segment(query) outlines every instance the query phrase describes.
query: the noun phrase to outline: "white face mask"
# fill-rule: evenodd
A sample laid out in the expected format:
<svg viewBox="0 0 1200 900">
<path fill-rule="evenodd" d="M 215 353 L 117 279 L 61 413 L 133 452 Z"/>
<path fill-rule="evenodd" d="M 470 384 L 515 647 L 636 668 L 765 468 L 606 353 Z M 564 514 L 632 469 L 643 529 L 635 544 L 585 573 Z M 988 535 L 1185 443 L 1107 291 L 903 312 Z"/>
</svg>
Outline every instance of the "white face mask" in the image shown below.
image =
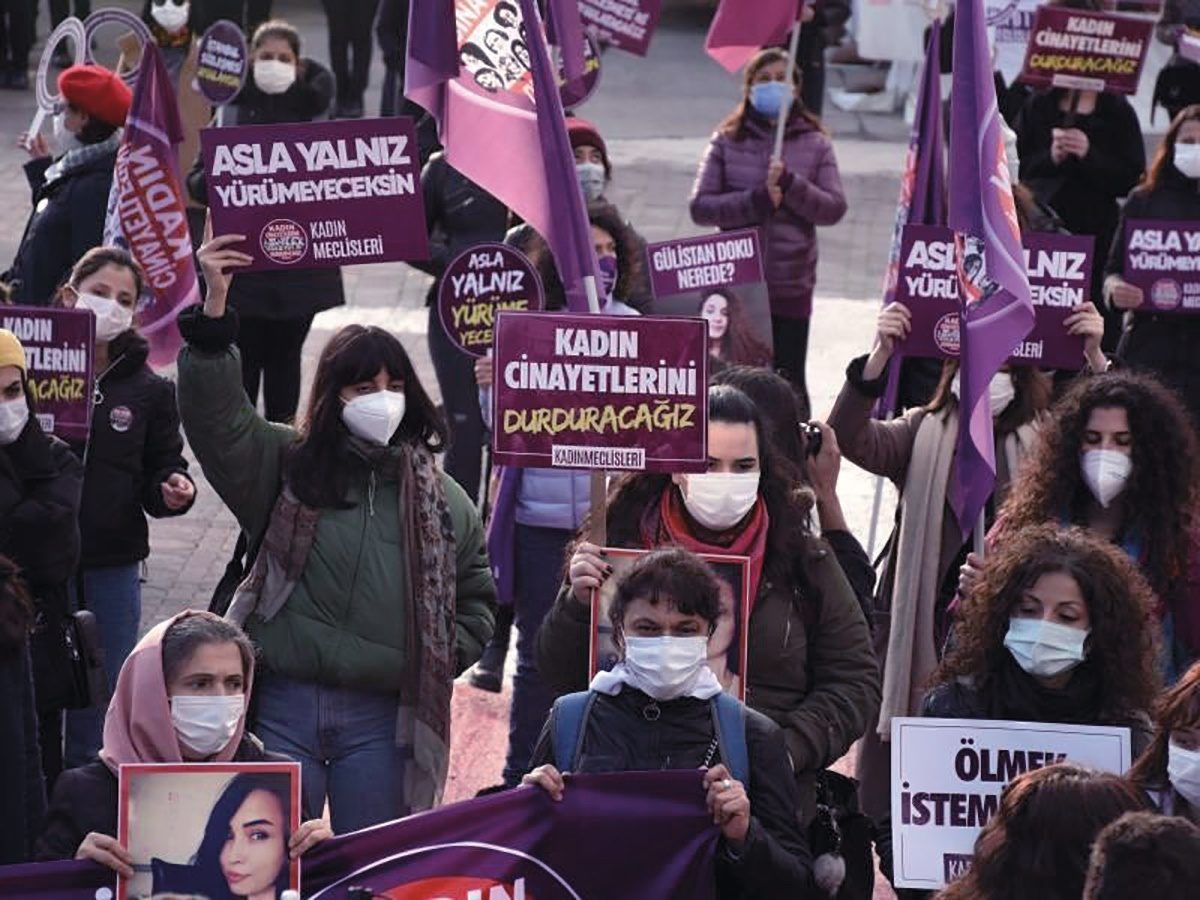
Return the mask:
<svg viewBox="0 0 1200 900">
<path fill-rule="evenodd" d="M 1168 747 L 1167 773 L 1172 788 L 1193 806 L 1200 808 L 1200 751 L 1186 749 L 1170 740 Z"/>
<path fill-rule="evenodd" d="M 576 163 L 577 176 L 586 201 L 594 201 L 602 197 L 605 186 L 605 171 L 602 165 L 592 162 Z"/>
<path fill-rule="evenodd" d="M 658 700 L 670 700 L 689 694 L 700 680 L 706 667 L 708 638 L 704 636 L 683 637 L 660 636 L 656 637 L 626 637 L 624 665 L 630 676 L 630 685 Z"/>
<path fill-rule="evenodd" d="M 133 320 L 133 311 L 114 300 L 89 293 L 76 291 L 77 299 L 76 308 L 91 310 L 96 317 L 96 340 L 106 343 L 132 326 Z"/>
<path fill-rule="evenodd" d="M 1015 385 L 1011 373 L 998 371 L 989 384 L 988 393 L 989 409 L 993 418 L 1001 414 L 1011 403 L 1015 398 Z M 950 390 L 955 397 L 961 397 L 961 374 L 956 372 L 952 380 Z"/>
<path fill-rule="evenodd" d="M 281 94 L 287 91 L 296 80 L 296 65 L 278 60 L 255 60 L 253 67 L 254 81 L 265 94 Z"/>
<path fill-rule="evenodd" d="M 700 525 L 713 531 L 724 531 L 736 525 L 750 512 L 758 498 L 760 475 L 758 471 L 739 473 L 714 473 L 692 474 L 687 476 L 683 497 L 686 509 Z"/>
<path fill-rule="evenodd" d="M 76 135 L 67 129 L 65 121 L 66 112 L 60 112 L 53 116 L 52 123 L 54 145 L 58 156 L 63 155 L 72 150 L 83 146 Z"/>
<path fill-rule="evenodd" d="M 342 412 L 342 420 L 351 433 L 365 441 L 382 446 L 389 443 L 404 417 L 406 409 L 405 393 L 385 390 L 356 397 L 345 403 Z"/>
<path fill-rule="evenodd" d="M 1016 132 L 1001 121 L 1001 127 L 1008 170 L 1011 184 L 1016 185 L 1019 181 L 1019 159 L 1017 147 L 1018 136 Z"/>
<path fill-rule="evenodd" d="M 172 33 L 180 30 L 185 26 L 188 20 L 190 4 L 186 3 L 178 5 L 172 0 L 163 0 L 163 2 L 152 5 L 150 12 L 152 17 L 158 25 L 168 32 Z"/>
<path fill-rule="evenodd" d="M 1107 508 L 1113 500 L 1124 491 L 1132 469 L 1131 457 L 1119 451 L 1107 449 L 1085 451 L 1081 458 L 1081 471 L 1085 482 L 1102 507 Z"/>
<path fill-rule="evenodd" d="M 242 720 L 245 708 L 245 698 L 243 694 L 220 696 L 177 695 L 170 698 L 171 717 L 179 742 L 200 756 L 207 757 L 219 752 L 229 744 Z"/>
<path fill-rule="evenodd" d="M 1173 159 L 1175 167 L 1186 177 L 1195 179 L 1200 177 L 1200 144 L 1188 144 L 1176 143 L 1174 150 Z"/>
<path fill-rule="evenodd" d="M 26 398 L 23 394 L 21 397 L 8 401 L 0 402 L 0 446 L 7 446 L 16 441 L 28 423 L 29 415 L 29 408 Z"/>
<path fill-rule="evenodd" d="M 1013 617 L 1003 643 L 1024 671 L 1033 676 L 1051 677 L 1072 669 L 1084 660 L 1086 656 L 1084 645 L 1090 632 L 1041 619 Z"/>
</svg>

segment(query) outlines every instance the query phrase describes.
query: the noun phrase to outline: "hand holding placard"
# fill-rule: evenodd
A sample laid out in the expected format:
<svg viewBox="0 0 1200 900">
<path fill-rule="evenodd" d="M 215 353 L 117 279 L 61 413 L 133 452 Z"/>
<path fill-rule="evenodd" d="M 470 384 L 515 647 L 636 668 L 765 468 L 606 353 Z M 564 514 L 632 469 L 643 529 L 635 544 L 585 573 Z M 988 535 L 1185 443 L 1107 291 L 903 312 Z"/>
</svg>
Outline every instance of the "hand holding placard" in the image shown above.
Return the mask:
<svg viewBox="0 0 1200 900">
<path fill-rule="evenodd" d="M 876 345 L 863 370 L 863 378 L 868 381 L 873 381 L 882 375 L 895 350 L 897 343 L 906 340 L 911 330 L 911 312 L 903 303 L 893 302 L 884 307 L 877 320 L 877 328 Z"/>
<path fill-rule="evenodd" d="M 245 236 L 236 234 L 213 236 L 211 216 L 206 219 L 203 243 L 197 252 L 197 261 L 201 268 L 207 288 L 203 311 L 207 317 L 222 318 L 225 312 L 228 290 L 232 276 L 231 269 L 247 266 L 253 261 L 253 257 L 231 248 L 245 240 Z"/>
<path fill-rule="evenodd" d="M 598 590 L 613 573 L 613 567 L 603 559 L 603 550 L 598 546 L 588 542 L 581 542 L 572 556 L 568 568 L 568 577 L 572 594 L 579 603 L 590 606 L 592 590 Z"/>
<path fill-rule="evenodd" d="M 1135 309 L 1144 303 L 1144 292 L 1141 288 L 1126 281 L 1120 275 L 1114 275 L 1109 276 L 1105 284 L 1105 292 L 1110 303 L 1117 308 L 1124 310 Z"/>
</svg>

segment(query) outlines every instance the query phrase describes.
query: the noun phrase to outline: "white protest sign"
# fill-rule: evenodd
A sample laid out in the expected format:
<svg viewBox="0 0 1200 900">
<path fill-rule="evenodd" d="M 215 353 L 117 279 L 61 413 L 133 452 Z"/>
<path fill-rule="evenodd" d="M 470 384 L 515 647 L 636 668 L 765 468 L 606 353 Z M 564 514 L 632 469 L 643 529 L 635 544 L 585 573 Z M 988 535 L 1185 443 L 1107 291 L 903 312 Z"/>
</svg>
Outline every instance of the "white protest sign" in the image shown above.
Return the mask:
<svg viewBox="0 0 1200 900">
<path fill-rule="evenodd" d="M 1066 760 L 1122 775 L 1131 763 L 1131 740 L 1129 728 L 984 720 L 897 718 L 892 721 L 892 826 L 895 886 L 934 890 L 957 878 L 969 868 L 977 834 L 996 811 L 1003 788 L 1022 773 Z"/>
</svg>

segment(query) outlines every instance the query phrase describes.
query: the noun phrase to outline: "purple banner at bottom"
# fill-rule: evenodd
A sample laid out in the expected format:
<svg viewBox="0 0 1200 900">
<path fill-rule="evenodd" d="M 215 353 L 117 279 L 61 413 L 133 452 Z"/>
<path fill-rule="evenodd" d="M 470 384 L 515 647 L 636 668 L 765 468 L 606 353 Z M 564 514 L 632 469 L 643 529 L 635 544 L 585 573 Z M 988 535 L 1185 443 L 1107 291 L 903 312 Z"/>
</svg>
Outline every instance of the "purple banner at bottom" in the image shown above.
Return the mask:
<svg viewBox="0 0 1200 900">
<path fill-rule="evenodd" d="M 1012 365 L 1032 365 L 1041 368 L 1077 369 L 1083 365 L 1083 338 L 1068 335 L 1062 323 L 1077 304 L 1089 301 L 1093 238 L 1030 232 L 1022 240 L 1036 321 L 1034 328 L 1009 359 Z M 952 233 L 947 227 L 911 225 L 904 227 L 901 250 L 901 265 L 895 299 L 907 306 L 912 314 L 912 330 L 898 350 L 906 357 L 953 358 L 960 354 L 958 282 Z"/>
</svg>

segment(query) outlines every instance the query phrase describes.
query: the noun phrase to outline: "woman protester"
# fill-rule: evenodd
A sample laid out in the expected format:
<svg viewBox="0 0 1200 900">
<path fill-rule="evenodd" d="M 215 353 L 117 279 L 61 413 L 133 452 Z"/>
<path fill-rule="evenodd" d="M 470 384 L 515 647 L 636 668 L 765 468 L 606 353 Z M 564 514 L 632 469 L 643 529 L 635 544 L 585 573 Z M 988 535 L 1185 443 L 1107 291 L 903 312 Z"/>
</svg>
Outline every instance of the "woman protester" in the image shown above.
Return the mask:
<svg viewBox="0 0 1200 900">
<path fill-rule="evenodd" d="M 939 900 L 1078 900 L 1084 888 L 1092 845 L 1105 827 L 1125 814 L 1146 811 L 1148 803 L 1129 782 L 1115 774 L 1098 772 L 1065 762 L 1026 772 L 1011 782 L 1002 792 L 997 812 L 976 839 L 972 863 L 969 872 L 937 895 Z"/>
<path fill-rule="evenodd" d="M 878 819 L 887 813 L 890 800 L 890 766 L 887 743 L 893 717 L 917 714 L 924 683 L 937 666 L 939 649 L 947 629 L 947 611 L 957 586 L 958 570 L 969 549 L 967 536 L 975 523 L 958 523 L 953 506 L 952 475 L 958 440 L 959 418 L 957 362 L 946 362 L 931 402 L 890 420 L 875 419 L 872 412 L 887 386 L 887 369 L 898 345 L 911 331 L 911 312 L 901 303 L 891 303 L 879 315 L 874 351 L 849 363 L 845 383 L 828 420 L 845 457 L 870 472 L 893 481 L 900 491 L 896 520 L 874 603 L 875 648 L 884 662 L 882 711 L 860 748 L 858 774 L 863 782 L 862 800 L 868 813 Z M 989 384 L 988 400 L 995 427 L 997 472 L 995 496 L 1001 501 L 1032 448 L 1052 393 L 1049 378 L 1031 367 L 1012 367 L 997 374 Z M 1104 324 L 1093 306 L 1089 302 L 1076 308 L 1066 321 L 1068 332 L 1085 337 L 1085 359 L 1102 370 L 1107 363 L 1098 347 Z"/>
<path fill-rule="evenodd" d="M 142 568 L 150 553 L 146 515 L 161 518 L 184 515 L 195 501 L 195 486 L 188 474 L 173 383 L 153 372 L 147 364 L 149 345 L 133 326 L 134 310 L 145 285 L 142 269 L 124 249 L 97 246 L 83 255 L 58 293 L 61 306 L 92 311 L 96 321 L 92 424 L 87 440 L 71 447 L 85 466 L 80 515 L 82 553 L 76 599 L 96 616 L 108 685 L 113 688 L 122 663 L 136 643 L 140 623 Z M 68 712 L 65 764 L 78 767 L 93 758 L 101 745 L 104 710 L 92 708 Z"/>
<path fill-rule="evenodd" d="M 37 622 L 31 641 L 43 773 L 50 788 L 62 767 L 63 739 L 63 709 L 79 703 L 70 665 L 66 634 L 70 608 L 69 581 L 80 561 L 79 509 L 84 468 L 65 443 L 43 431 L 35 414 L 35 405 L 23 347 L 13 333 L 0 328 L 0 553 L 18 565 L 33 597 Z"/>
<path fill-rule="evenodd" d="M 1128 283 L 1123 277 L 1126 260 L 1126 229 L 1129 223 L 1141 220 L 1200 220 L 1200 106 L 1189 106 L 1177 115 L 1161 141 L 1142 184 L 1133 192 L 1123 207 L 1105 268 L 1104 292 L 1107 303 L 1116 310 L 1129 313 L 1126 328 L 1118 350 L 1119 359 L 1132 369 L 1152 373 L 1165 384 L 1177 390 L 1189 409 L 1193 422 L 1200 428 L 1200 366 L 1194 350 L 1200 340 L 1200 325 L 1193 316 L 1161 313 L 1138 286 Z"/>
<path fill-rule="evenodd" d="M 1191 421 L 1177 397 L 1148 376 L 1113 371 L 1079 381 L 1055 404 L 1043 427 L 1040 442 L 997 517 L 987 541 L 997 547 L 1031 526 L 1048 523 L 1077 525 L 1121 548 L 1141 571 L 1160 601 L 1153 608 L 1160 623 L 1164 653 L 1160 665 L 1169 683 L 1200 655 L 1200 545 L 1197 538 L 1198 447 Z M 981 562 L 971 554 L 960 574 L 960 593 L 967 595 Z"/>
<path fill-rule="evenodd" d="M 712 138 L 693 187 L 690 206 L 693 222 L 726 230 L 755 227 L 759 230 L 771 308 L 775 365 L 795 384 L 806 419 L 810 410 L 805 378 L 805 364 L 817 262 L 816 227 L 837 224 L 847 209 L 831 141 L 799 98 L 799 73 L 784 51 L 768 48 L 759 52 L 746 66 L 741 100 Z M 772 157 L 777 121 L 791 94 L 781 160 Z"/>
<path fill-rule="evenodd" d="M 867 627 L 853 593 L 831 551 L 809 531 L 807 499 L 796 491 L 797 475 L 769 441 L 761 413 L 744 393 L 726 385 L 709 388 L 708 473 L 624 476 L 612 490 L 607 509 L 608 544 L 617 548 L 648 549 L 671 544 L 696 552 L 750 556 L 751 575 L 746 704 L 774 720 L 783 729 L 800 790 L 802 819 L 808 823 L 814 814 L 814 775 L 840 757 L 862 735 L 878 704 L 878 672 Z M 613 572 L 601 548 L 580 537 L 571 555 L 566 582 L 537 637 L 538 670 L 550 685 L 563 692 L 586 686 L 591 595 Z"/>
<path fill-rule="evenodd" d="M 561 800 L 566 789 L 563 772 L 585 773 L 679 769 L 703 769 L 696 789 L 705 791 L 708 809 L 722 829 L 716 865 L 717 897 L 806 897 L 811 887 L 811 852 L 795 812 L 800 802 L 782 729 L 768 718 L 727 696 L 706 663 L 707 646 L 720 618 L 719 585 L 712 569 L 686 549 L 658 550 L 637 560 L 617 581 L 609 618 L 623 658 L 612 670 L 595 675 L 586 694 L 573 694 L 556 701 L 533 754 L 534 769 L 522 780 Z M 576 733 L 563 740 L 569 708 L 584 705 Z M 717 726 L 731 720 L 743 726 L 741 735 Z"/>
<path fill-rule="evenodd" d="M 256 692 L 256 727 L 269 747 L 301 761 L 306 804 L 320 810 L 328 796 L 335 831 L 351 831 L 436 804 L 447 773 L 451 682 L 479 656 L 491 632 L 494 595 L 478 514 L 463 490 L 436 467 L 433 456 L 445 443 L 445 429 L 400 342 L 378 327 L 347 326 L 332 336 L 319 359 L 306 415 L 299 429 L 267 422 L 255 412 L 240 384 L 236 314 L 226 307 L 231 272 L 251 259 L 233 248 L 245 236 L 227 235 L 207 240 L 197 255 L 208 285 L 205 305 L 185 311 L 179 322 L 186 344 L 179 358 L 179 406 L 186 434 L 206 475 L 257 551 L 249 577 L 233 598 L 228 615 L 247 626 L 265 667 Z"/>
<path fill-rule="evenodd" d="M 337 97 L 334 115 L 338 118 L 362 118 L 364 114 L 364 94 L 368 85 L 373 47 L 372 30 L 380 0 L 323 0 L 329 37 L 329 53 L 337 84 Z"/>
<path fill-rule="evenodd" d="M 98 760 L 64 773 L 56 787 L 35 850 L 36 860 L 90 859 L 128 878 L 134 876 L 130 851 L 117 840 L 119 767 L 124 764 L 199 762 L 286 762 L 288 757 L 266 752 L 261 742 L 247 730 L 245 719 L 255 675 L 255 650 L 239 627 L 206 611 L 187 610 L 155 626 L 141 639 L 122 667 L 104 725 L 104 746 Z M 287 851 L 293 859 L 332 834 L 322 819 L 309 819 L 290 838 Z M 305 809 L 319 813 L 321 806 Z"/>
<path fill-rule="evenodd" d="M 32 192 L 32 211 L 11 269 L 3 278 L 13 287 L 11 301 L 19 305 L 48 306 L 54 298 L 55 291 L 75 263 L 88 249 L 101 244 L 117 151 L 132 98 L 130 90 L 116 73 L 97 65 L 75 65 L 60 72 L 57 83 L 64 105 L 54 114 L 54 147 L 40 134 L 20 136 L 19 142 L 33 158 L 24 167 Z"/>
<path fill-rule="evenodd" d="M 696 312 L 708 323 L 709 351 L 710 359 L 714 365 L 741 365 L 761 367 L 770 367 L 772 363 L 772 353 L 755 335 L 737 295 L 731 289 L 722 288 L 704 292 Z"/>
<path fill-rule="evenodd" d="M 1147 792 L 1156 807 L 1163 815 L 1184 817 L 1200 826 L 1200 662 L 1191 666 L 1176 683 L 1156 701 L 1153 712 L 1154 736 L 1146 750 L 1135 762 L 1127 777 Z"/>
<path fill-rule="evenodd" d="M 239 314 L 238 346 L 240 350 L 244 389 L 255 405 L 261 389 L 265 417 L 272 422 L 292 422 L 300 398 L 302 350 L 315 314 L 345 303 L 341 270 L 328 268 L 239 273 L 233 279 L 228 298 Z M 249 47 L 252 64 L 242 91 L 223 112 L 222 125 L 251 125 L 317 121 L 328 118 L 335 88 L 331 73 L 315 60 L 302 56 L 300 35 L 292 25 L 280 20 L 270 20 L 255 30 Z M 208 206 L 206 179 L 202 160 L 198 160 L 187 178 L 190 195 L 199 203 Z"/>
</svg>

